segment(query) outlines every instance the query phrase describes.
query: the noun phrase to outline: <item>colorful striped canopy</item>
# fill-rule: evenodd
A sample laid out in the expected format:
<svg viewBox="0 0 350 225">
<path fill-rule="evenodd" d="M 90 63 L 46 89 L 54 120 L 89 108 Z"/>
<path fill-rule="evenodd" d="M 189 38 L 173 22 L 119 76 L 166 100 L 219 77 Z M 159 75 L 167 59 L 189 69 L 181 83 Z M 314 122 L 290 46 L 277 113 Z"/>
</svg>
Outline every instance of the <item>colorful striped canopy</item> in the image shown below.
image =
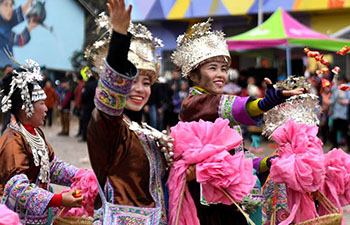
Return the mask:
<svg viewBox="0 0 350 225">
<path fill-rule="evenodd" d="M 282 9 L 280 7 L 264 23 L 242 34 L 226 38 L 230 50 L 245 50 L 263 48 L 268 48 L 282 46 L 306 46 L 310 48 L 332 51 L 337 51 L 345 45 L 350 45 L 350 40 L 335 39 L 323 34 L 316 32 L 302 24 L 295 19 Z"/>
</svg>

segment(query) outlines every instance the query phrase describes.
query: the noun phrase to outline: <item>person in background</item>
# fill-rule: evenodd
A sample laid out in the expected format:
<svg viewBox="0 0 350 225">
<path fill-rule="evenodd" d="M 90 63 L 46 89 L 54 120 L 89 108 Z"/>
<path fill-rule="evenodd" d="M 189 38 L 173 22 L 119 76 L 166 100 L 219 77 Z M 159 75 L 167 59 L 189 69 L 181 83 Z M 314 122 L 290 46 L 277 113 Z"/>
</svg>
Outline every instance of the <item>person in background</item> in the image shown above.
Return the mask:
<svg viewBox="0 0 350 225">
<path fill-rule="evenodd" d="M 238 70 L 230 68 L 227 72 L 228 78 L 228 82 L 223 88 L 224 93 L 229 94 L 235 95 L 239 95 L 242 90 L 242 89 L 237 83 L 239 76 Z"/>
<path fill-rule="evenodd" d="M 179 91 L 175 93 L 172 100 L 173 106 L 173 113 L 177 115 L 177 118 L 180 112 L 182 103 L 188 96 L 188 91 L 189 87 L 188 85 L 188 81 L 184 80 L 181 80 L 180 83 L 180 87 Z"/>
<path fill-rule="evenodd" d="M 82 117 L 82 130 L 81 139 L 78 140 L 81 142 L 85 142 L 87 138 L 87 129 L 89 121 L 91 117 L 92 111 L 93 111 L 95 107 L 94 100 L 95 92 L 97 85 L 97 78 L 96 80 L 97 75 L 95 72 L 91 71 L 91 75 L 86 82 L 83 87 L 81 97 L 81 101 L 83 106 Z"/>
<path fill-rule="evenodd" d="M 168 83 L 168 94 L 169 104 L 167 108 L 167 120 L 166 124 L 170 126 L 174 126 L 178 123 L 179 119 L 178 116 L 180 115 L 174 111 L 175 106 L 173 105 L 174 101 L 173 100 L 174 98 L 177 94 L 180 89 L 181 75 L 179 69 L 175 68 L 172 72 L 172 81 L 171 79 Z"/>
<path fill-rule="evenodd" d="M 330 136 L 332 144 L 332 148 L 331 149 L 339 147 L 338 138 L 338 131 L 341 132 L 342 136 L 346 141 L 346 151 L 350 153 L 350 137 L 348 131 L 349 122 L 348 119 L 348 107 L 350 103 L 350 92 L 346 91 L 339 90 L 338 87 L 339 85 L 348 83 L 345 77 L 340 77 L 337 82 L 337 84 L 332 87 L 332 93 L 330 103 L 332 108 L 331 111 L 331 116 L 333 120 L 333 125 Z"/>
<path fill-rule="evenodd" d="M 72 96 L 72 92 L 69 86 L 69 81 L 65 78 L 64 77 L 61 81 L 59 90 L 58 91 L 59 95 L 58 100 L 58 104 L 57 109 L 58 109 L 60 113 L 62 130 L 57 134 L 60 136 L 69 136 L 69 132 L 70 114 L 70 104 Z"/>
<path fill-rule="evenodd" d="M 55 88 L 53 86 L 51 81 L 49 80 L 47 80 L 44 88 L 43 89 L 47 97 L 45 100 L 46 107 L 48 108 L 47 115 L 44 125 L 46 125 L 46 120 L 50 128 L 52 125 L 53 110 L 58 98 Z"/>
<path fill-rule="evenodd" d="M 259 149 L 261 141 L 262 136 L 261 138 L 262 128 L 259 126 L 248 126 L 247 129 L 250 134 L 251 142 L 252 142 L 251 145 L 250 151 L 254 153 L 261 152 L 262 150 L 263 149 Z M 264 95 L 261 90 L 256 84 L 256 80 L 254 77 L 250 76 L 247 81 L 248 83 L 247 88 L 247 92 L 248 96 L 254 97 L 256 98 L 260 98 L 264 97 Z"/>
<path fill-rule="evenodd" d="M 78 132 L 75 137 L 79 137 L 82 133 L 82 121 L 83 117 L 82 116 L 83 112 L 82 95 L 82 91 L 85 83 L 82 76 L 80 75 L 81 74 L 77 75 L 77 81 L 78 83 L 74 90 L 74 106 L 73 113 L 79 120 L 79 125 Z"/>
<path fill-rule="evenodd" d="M 329 128 L 330 128 L 328 124 L 329 122 L 329 116 L 331 103 L 331 99 L 332 93 L 331 94 L 332 83 L 328 80 L 323 78 L 322 79 L 321 78 L 322 84 L 320 92 L 320 103 L 321 107 L 320 122 L 320 132 L 323 143 L 324 144 L 326 144 L 328 139 L 329 133 Z"/>
</svg>

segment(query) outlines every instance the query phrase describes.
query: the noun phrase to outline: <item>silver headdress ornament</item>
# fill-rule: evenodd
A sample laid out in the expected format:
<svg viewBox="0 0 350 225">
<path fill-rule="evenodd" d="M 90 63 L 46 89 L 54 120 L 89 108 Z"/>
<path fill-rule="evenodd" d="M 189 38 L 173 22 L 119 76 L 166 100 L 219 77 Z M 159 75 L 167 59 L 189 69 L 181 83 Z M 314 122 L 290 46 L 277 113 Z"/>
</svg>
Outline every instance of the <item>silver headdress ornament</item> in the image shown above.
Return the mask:
<svg viewBox="0 0 350 225">
<path fill-rule="evenodd" d="M 155 73 L 154 80 L 152 80 L 152 84 L 156 79 L 156 75 L 158 74 L 160 65 L 160 56 L 154 54 L 157 47 L 161 47 L 164 45 L 160 39 L 153 37 L 151 32 L 147 28 L 141 24 L 133 24 L 131 21 L 128 30 L 132 35 L 130 47 L 128 55 L 128 59 L 135 65 L 137 69 L 149 70 Z M 103 72 L 104 64 L 104 59 L 108 52 L 108 48 L 111 36 L 113 31 L 111 23 L 109 17 L 103 11 L 95 21 L 97 25 L 97 33 L 101 33 L 101 30 L 106 30 L 97 41 L 86 49 L 84 54 L 85 58 L 92 60 L 95 67 L 98 68 L 99 72 Z"/>
<path fill-rule="evenodd" d="M 10 84 L 10 89 L 9 93 L 2 98 L 2 106 L 1 108 L 2 112 L 7 112 L 12 106 L 11 97 L 14 92 L 17 88 L 21 89 L 21 97 L 23 101 L 22 109 L 25 110 L 26 115 L 28 118 L 32 116 L 34 109 L 33 102 L 46 99 L 46 95 L 43 89 L 39 86 L 38 81 L 42 81 L 42 77 L 39 64 L 33 60 L 27 59 L 25 65 L 20 64 L 12 57 L 14 56 L 9 56 L 11 60 L 22 68 L 24 71 L 19 72 L 16 70 L 13 71 L 14 75 Z M 32 96 L 30 97 L 29 89 L 27 84 L 33 84 Z"/>
<path fill-rule="evenodd" d="M 189 32 L 179 36 L 177 39 L 177 45 L 176 49 L 171 56 L 173 63 L 177 66 L 181 68 L 182 74 L 186 78 L 192 70 L 196 68 L 202 63 L 207 60 L 211 61 L 212 58 L 216 57 L 213 61 L 220 61 L 227 62 L 228 66 L 231 62 L 231 59 L 226 41 L 224 37 L 226 35 L 221 31 L 216 30 L 211 32 L 211 21 L 214 21 L 210 18 L 205 22 L 195 24 L 191 27 Z"/>
<path fill-rule="evenodd" d="M 286 102 L 276 106 L 264 114 L 264 119 L 265 125 L 264 125 L 262 134 L 268 137 L 280 126 L 285 124 L 288 119 L 293 119 L 296 123 L 300 123 L 310 125 L 319 125 L 319 120 L 317 114 L 319 110 L 319 101 L 318 96 L 308 93 L 293 96 L 286 100 Z M 304 88 L 307 92 L 310 88 L 310 84 L 306 82 L 305 77 L 290 76 L 285 80 L 279 82 L 275 84 L 275 88 L 278 88 L 286 90 L 291 90 L 297 88 Z"/>
</svg>

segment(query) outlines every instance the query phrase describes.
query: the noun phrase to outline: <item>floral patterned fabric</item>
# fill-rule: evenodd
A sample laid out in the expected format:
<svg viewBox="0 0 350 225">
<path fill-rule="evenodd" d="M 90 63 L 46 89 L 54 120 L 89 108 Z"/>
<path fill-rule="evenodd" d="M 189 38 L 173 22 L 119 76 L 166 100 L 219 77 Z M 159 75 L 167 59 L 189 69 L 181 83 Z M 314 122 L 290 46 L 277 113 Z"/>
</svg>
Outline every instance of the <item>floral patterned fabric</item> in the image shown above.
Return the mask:
<svg viewBox="0 0 350 225">
<path fill-rule="evenodd" d="M 69 164 L 64 162 L 65 161 L 59 160 L 56 156 L 50 163 L 50 171 L 51 177 L 50 175 L 51 183 L 67 186 L 70 186 L 72 183 L 72 179 L 77 172 L 78 170 L 79 169 Z"/>
<path fill-rule="evenodd" d="M 36 224 L 46 224 L 48 217 L 48 212 L 47 207 L 50 201 L 54 194 L 41 188 L 34 184 L 30 183 L 26 175 L 20 174 L 11 178 L 7 183 L 4 189 L 4 193 L 2 197 L 1 203 L 5 205 L 12 210 L 18 213 L 23 224 L 24 223 L 29 223 L 28 219 L 29 219 Z"/>
<path fill-rule="evenodd" d="M 99 79 L 94 101 L 97 108 L 102 111 L 109 115 L 114 116 L 119 116 L 123 111 L 125 104 L 125 99 L 131 88 L 133 81 L 137 75 L 130 77 L 123 75 L 119 73 L 109 66 L 107 62 L 105 62 L 105 70 L 104 74 L 100 74 L 100 79 Z"/>
</svg>

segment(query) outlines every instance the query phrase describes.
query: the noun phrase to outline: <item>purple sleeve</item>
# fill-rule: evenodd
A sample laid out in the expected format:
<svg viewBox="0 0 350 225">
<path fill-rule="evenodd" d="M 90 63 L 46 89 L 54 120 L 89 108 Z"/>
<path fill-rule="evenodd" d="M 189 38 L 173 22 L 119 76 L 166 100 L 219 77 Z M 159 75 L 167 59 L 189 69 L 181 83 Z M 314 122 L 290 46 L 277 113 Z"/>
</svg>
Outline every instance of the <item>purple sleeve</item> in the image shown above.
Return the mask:
<svg viewBox="0 0 350 225">
<path fill-rule="evenodd" d="M 259 173 L 260 167 L 259 169 L 260 163 L 263 158 L 257 157 L 259 158 L 253 158 L 253 167 L 256 171 L 258 175 Z"/>
<path fill-rule="evenodd" d="M 233 125 L 239 124 L 251 126 L 259 126 L 261 122 L 262 118 L 262 114 L 261 116 L 253 117 L 249 116 L 249 115 L 246 109 L 246 105 L 248 102 L 254 100 L 249 97 L 241 97 L 233 95 L 222 95 L 220 100 L 218 112 L 219 113 L 219 117 L 230 120 L 230 124 Z"/>
<path fill-rule="evenodd" d="M 65 162 L 60 160 L 56 157 L 50 162 L 50 174 L 51 174 L 50 178 L 52 183 L 66 186 L 70 186 L 72 183 L 72 178 L 74 177 L 78 170 L 77 168 Z"/>
<path fill-rule="evenodd" d="M 30 183 L 26 175 L 24 174 L 19 174 L 12 177 L 6 184 L 4 189 L 4 193 L 2 197 L 1 204 L 5 204 L 7 207 L 16 212 L 21 216 L 28 214 L 35 215 L 43 215 L 47 208 L 50 201 L 54 194 L 41 188 L 34 184 Z"/>
</svg>

